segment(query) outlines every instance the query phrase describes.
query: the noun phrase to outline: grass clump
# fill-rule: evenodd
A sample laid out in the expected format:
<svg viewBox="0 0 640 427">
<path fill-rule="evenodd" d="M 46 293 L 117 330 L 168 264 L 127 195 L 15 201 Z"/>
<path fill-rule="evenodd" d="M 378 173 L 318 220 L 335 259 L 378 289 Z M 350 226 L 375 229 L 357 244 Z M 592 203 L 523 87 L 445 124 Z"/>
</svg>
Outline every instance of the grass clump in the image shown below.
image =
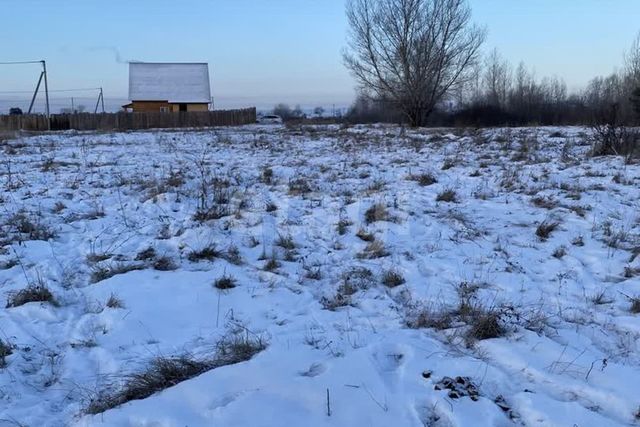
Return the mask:
<svg viewBox="0 0 640 427">
<path fill-rule="evenodd" d="M 143 371 L 126 376 L 121 385 L 113 385 L 97 393 L 89 401 L 85 408 L 84 412 L 91 415 L 99 414 L 131 401 L 145 399 L 161 391 L 198 376 L 208 371 L 221 367 L 247 361 L 266 348 L 266 344 L 262 338 L 251 337 L 248 333 L 221 339 L 215 346 L 215 353 L 209 357 L 199 358 L 189 354 L 172 357 L 158 357 L 152 360 Z"/>
<path fill-rule="evenodd" d="M 390 255 L 389 251 L 386 248 L 383 242 L 379 240 L 375 240 L 369 243 L 368 243 L 364 250 L 357 255 L 358 258 L 363 259 L 373 259 L 382 258 Z"/>
<path fill-rule="evenodd" d="M 216 247 L 216 245 L 211 245 L 199 250 L 195 250 L 191 252 L 187 255 L 187 259 L 192 262 L 213 261 L 217 258 L 221 258 L 222 254 Z"/>
<path fill-rule="evenodd" d="M 220 290 L 226 290 L 235 288 L 237 285 L 237 280 L 231 276 L 226 274 L 221 277 L 215 280 L 214 285 L 214 287 Z"/>
<path fill-rule="evenodd" d="M 369 224 L 380 221 L 390 221 L 391 217 L 385 205 L 381 203 L 376 203 L 370 207 L 366 210 L 364 215 L 366 224 Z"/>
<path fill-rule="evenodd" d="M 124 304 L 122 300 L 119 297 L 113 293 L 111 293 L 106 303 L 106 307 L 113 309 L 120 309 L 124 308 Z"/>
<path fill-rule="evenodd" d="M 556 230 L 559 225 L 559 222 L 551 221 L 546 221 L 546 220 L 539 224 L 536 230 L 535 234 L 543 241 L 548 239 L 553 231 Z"/>
<path fill-rule="evenodd" d="M 46 285 L 42 283 L 32 284 L 21 290 L 10 294 L 7 301 L 6 308 L 18 307 L 33 302 L 47 302 L 53 305 L 57 305 L 55 298 Z"/>
<path fill-rule="evenodd" d="M 153 263 L 153 269 L 160 271 L 175 271 L 178 267 L 177 263 L 169 256 L 163 256 L 156 259 Z"/>
<path fill-rule="evenodd" d="M 372 242 L 375 240 L 375 236 L 373 233 L 369 232 L 363 228 L 361 228 L 356 232 L 356 236 L 362 240 L 366 242 Z"/>
<path fill-rule="evenodd" d="M 7 366 L 6 359 L 6 357 L 10 356 L 13 352 L 13 347 L 7 343 L 0 339 L 0 368 L 3 368 Z"/>
<path fill-rule="evenodd" d="M 417 182 L 420 186 L 429 186 L 434 184 L 438 182 L 437 178 L 432 174 L 430 173 L 423 173 L 419 174 L 413 174 L 409 176 L 409 180 Z"/>
<path fill-rule="evenodd" d="M 274 243 L 275 245 L 280 247 L 286 250 L 292 250 L 296 248 L 296 246 L 292 236 L 290 235 L 280 235 L 279 233 L 278 237 Z"/>
<path fill-rule="evenodd" d="M 452 189 L 446 189 L 438 194 L 436 198 L 437 203 L 438 202 L 455 203 L 458 201 L 457 193 Z"/>
<path fill-rule="evenodd" d="M 386 286 L 390 288 L 394 288 L 401 285 L 405 283 L 405 280 L 401 272 L 395 269 L 386 270 L 383 274 L 382 279 L 382 283 Z"/>
<path fill-rule="evenodd" d="M 94 267 L 90 278 L 92 283 L 97 283 L 104 280 L 108 279 L 117 275 L 124 274 L 133 271 L 142 270 L 145 268 L 144 265 L 138 264 L 114 263 L 110 265 L 100 266 Z"/>
</svg>

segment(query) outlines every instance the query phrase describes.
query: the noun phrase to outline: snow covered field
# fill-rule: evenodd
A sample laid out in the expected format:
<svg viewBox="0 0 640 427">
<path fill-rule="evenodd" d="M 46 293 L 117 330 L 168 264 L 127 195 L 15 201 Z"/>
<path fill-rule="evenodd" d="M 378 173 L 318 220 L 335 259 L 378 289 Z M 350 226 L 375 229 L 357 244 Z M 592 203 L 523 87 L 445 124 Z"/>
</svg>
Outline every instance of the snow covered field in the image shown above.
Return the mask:
<svg viewBox="0 0 640 427">
<path fill-rule="evenodd" d="M 616 158 L 590 158 L 587 131 L 579 128 L 403 131 L 395 127 L 311 127 L 290 129 L 253 126 L 209 131 L 47 135 L 3 141 L 0 152 L 0 426 L 4 426 L 461 426 L 624 426 L 640 424 L 640 167 Z M 144 376 L 178 359 L 195 368 L 173 387 L 102 412 Z"/>
</svg>

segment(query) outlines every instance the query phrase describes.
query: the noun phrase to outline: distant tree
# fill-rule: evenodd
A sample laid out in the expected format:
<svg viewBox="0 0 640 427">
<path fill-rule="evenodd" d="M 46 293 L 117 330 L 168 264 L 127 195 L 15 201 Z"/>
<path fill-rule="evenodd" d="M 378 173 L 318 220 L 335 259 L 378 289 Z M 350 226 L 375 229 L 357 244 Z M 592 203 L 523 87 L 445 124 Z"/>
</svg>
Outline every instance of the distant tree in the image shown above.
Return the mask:
<svg viewBox="0 0 640 427">
<path fill-rule="evenodd" d="M 298 104 L 297 104 L 292 112 L 292 117 L 297 118 L 302 118 L 304 117 L 304 113 L 300 105 Z"/>
<path fill-rule="evenodd" d="M 376 98 L 388 100 L 396 104 L 403 113 L 411 126 L 423 126 L 435 107 L 451 89 L 468 78 L 470 67 L 478 61 L 480 48 L 486 37 L 486 30 L 471 24 L 471 10 L 465 0 L 347 0 L 347 16 L 350 27 L 347 50 L 344 55 L 344 61 L 363 90 Z"/>
<path fill-rule="evenodd" d="M 630 101 L 632 105 L 634 112 L 636 116 L 637 120 L 640 120 L 640 86 L 639 86 L 633 90 L 630 100 Z"/>
<path fill-rule="evenodd" d="M 280 103 L 275 106 L 273 110 L 273 114 L 279 116 L 284 119 L 289 119 L 293 116 L 291 108 L 286 104 L 284 103 Z"/>
<path fill-rule="evenodd" d="M 323 116 L 325 111 L 325 109 L 323 107 L 319 106 L 314 109 L 314 114 L 317 116 Z"/>
<path fill-rule="evenodd" d="M 509 92 L 511 88 L 511 68 L 508 62 L 502 58 L 496 48 L 491 53 L 485 60 L 485 70 L 483 78 L 487 92 L 486 99 L 489 105 L 505 108 L 506 106 Z"/>
</svg>

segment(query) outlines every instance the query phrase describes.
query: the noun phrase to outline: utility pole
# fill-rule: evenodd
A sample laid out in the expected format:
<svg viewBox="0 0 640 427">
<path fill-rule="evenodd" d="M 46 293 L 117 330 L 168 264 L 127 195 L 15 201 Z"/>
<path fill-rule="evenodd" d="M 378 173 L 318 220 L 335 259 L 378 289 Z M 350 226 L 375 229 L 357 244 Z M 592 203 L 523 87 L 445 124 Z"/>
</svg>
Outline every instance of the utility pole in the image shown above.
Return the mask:
<svg viewBox="0 0 640 427">
<path fill-rule="evenodd" d="M 103 89 L 101 88 L 99 88 L 99 94 L 94 111 L 94 114 L 97 114 L 98 108 L 101 104 L 102 108 L 102 113 L 105 113 L 104 104 Z"/>
<path fill-rule="evenodd" d="M 42 81 L 43 80 L 44 72 L 41 72 L 40 76 L 30 104 L 27 114 L 31 114 L 37 95 Z"/>
<path fill-rule="evenodd" d="M 50 103 L 49 105 L 48 81 L 47 77 L 46 62 L 45 60 L 41 60 L 41 61 L 43 68 L 44 79 L 45 89 L 46 109 L 47 123 L 47 129 L 51 131 Z"/>
<path fill-rule="evenodd" d="M 41 60 L 41 62 L 43 67 L 44 79 L 45 89 L 46 109 L 46 113 L 48 119 L 50 116 L 50 107 L 49 100 L 48 83 L 46 66 L 46 62 L 45 60 Z"/>
</svg>

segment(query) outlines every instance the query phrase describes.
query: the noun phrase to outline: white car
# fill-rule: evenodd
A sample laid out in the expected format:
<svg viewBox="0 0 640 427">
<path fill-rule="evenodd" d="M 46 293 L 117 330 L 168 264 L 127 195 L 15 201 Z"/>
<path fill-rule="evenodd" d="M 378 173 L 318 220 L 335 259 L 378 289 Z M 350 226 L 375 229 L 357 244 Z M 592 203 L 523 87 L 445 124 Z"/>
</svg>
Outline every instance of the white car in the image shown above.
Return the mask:
<svg viewBox="0 0 640 427">
<path fill-rule="evenodd" d="M 280 116 L 276 115 L 266 115 L 258 118 L 258 123 L 263 124 L 282 124 L 283 122 L 282 118 Z"/>
</svg>

